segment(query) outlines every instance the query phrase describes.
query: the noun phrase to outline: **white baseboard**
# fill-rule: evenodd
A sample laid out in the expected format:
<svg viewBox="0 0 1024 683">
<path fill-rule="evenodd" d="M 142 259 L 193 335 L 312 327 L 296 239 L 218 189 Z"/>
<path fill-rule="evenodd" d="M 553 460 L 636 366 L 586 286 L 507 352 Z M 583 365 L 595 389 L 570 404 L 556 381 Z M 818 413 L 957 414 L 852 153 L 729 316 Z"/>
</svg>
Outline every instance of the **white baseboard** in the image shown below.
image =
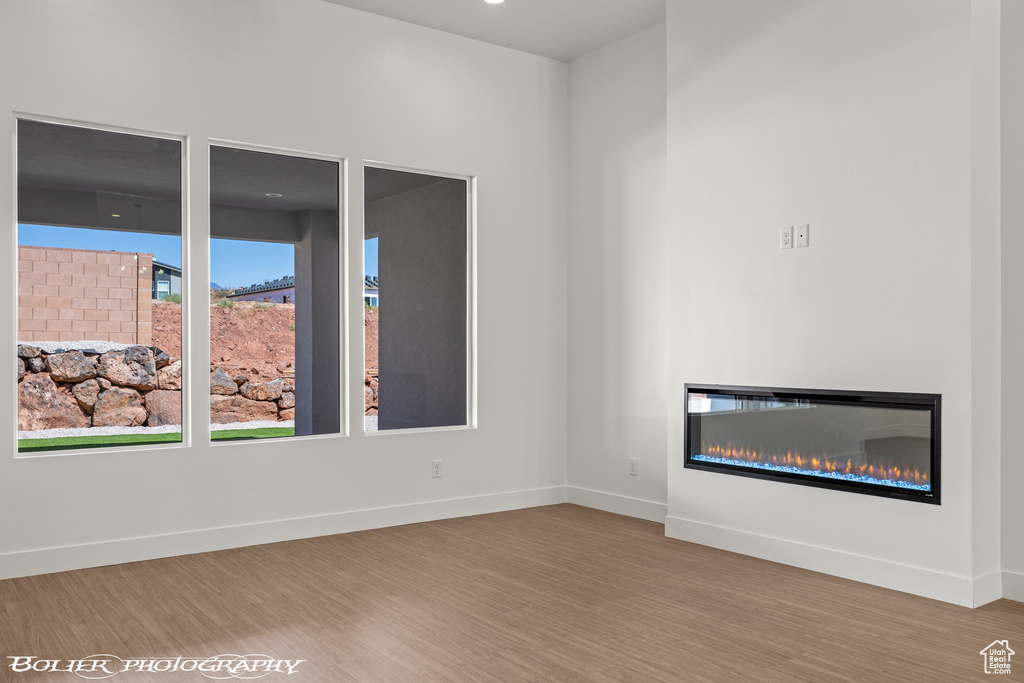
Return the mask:
<svg viewBox="0 0 1024 683">
<path fill-rule="evenodd" d="M 972 607 L 976 608 L 999 599 L 1003 596 L 1003 571 L 996 570 L 975 578 L 973 581 L 973 591 L 974 597 Z"/>
<path fill-rule="evenodd" d="M 1024 573 L 1013 572 L 1004 570 L 1002 574 L 1002 597 L 1011 600 L 1020 602 L 1024 602 Z"/>
<path fill-rule="evenodd" d="M 574 486 L 567 486 L 568 502 L 579 505 L 609 512 L 642 519 L 664 524 L 667 513 L 667 504 Z"/>
<path fill-rule="evenodd" d="M 975 583 L 970 578 L 946 574 L 922 568 L 840 551 L 669 516 L 666 520 L 666 536 L 776 562 L 969 607 L 975 607 Z M 985 576 L 984 587 L 986 595 L 991 592 L 992 580 Z"/>
<path fill-rule="evenodd" d="M 176 556 L 357 531 L 569 502 L 565 486 L 551 487 L 336 513 L 330 514 L 189 531 L 84 544 L 0 553 L 0 579 L 6 579 Z"/>
</svg>

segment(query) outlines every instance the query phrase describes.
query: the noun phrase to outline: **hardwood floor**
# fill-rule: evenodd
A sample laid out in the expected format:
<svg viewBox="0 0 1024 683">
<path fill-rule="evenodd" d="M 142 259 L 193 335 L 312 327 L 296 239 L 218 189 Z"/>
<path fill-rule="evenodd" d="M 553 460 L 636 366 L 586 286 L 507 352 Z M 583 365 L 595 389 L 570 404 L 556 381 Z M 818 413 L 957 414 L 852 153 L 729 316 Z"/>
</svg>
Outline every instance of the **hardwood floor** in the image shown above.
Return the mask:
<svg viewBox="0 0 1024 683">
<path fill-rule="evenodd" d="M 979 650 L 999 638 L 1020 652 L 1007 681 L 1024 680 L 1024 604 L 1001 601 L 973 610 L 665 538 L 660 525 L 570 505 L 553 506 L 20 579 L 0 582 L 0 680 L 43 682 L 82 681 L 75 673 L 13 673 L 8 656 L 69 660 L 106 652 L 125 659 L 255 653 L 302 662 L 292 675 L 270 673 L 262 681 L 677 681 L 712 682 L 753 681 L 987 681 Z M 209 681 L 199 673 L 123 673 L 108 681 Z"/>
</svg>

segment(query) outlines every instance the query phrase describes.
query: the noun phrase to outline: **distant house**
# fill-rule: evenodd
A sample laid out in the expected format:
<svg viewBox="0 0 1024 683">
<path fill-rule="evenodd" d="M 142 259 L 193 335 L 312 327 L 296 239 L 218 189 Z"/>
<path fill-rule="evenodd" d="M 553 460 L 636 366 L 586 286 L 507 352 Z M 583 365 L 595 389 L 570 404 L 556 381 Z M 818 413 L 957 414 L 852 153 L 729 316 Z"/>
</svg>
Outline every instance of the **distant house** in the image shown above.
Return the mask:
<svg viewBox="0 0 1024 683">
<path fill-rule="evenodd" d="M 377 276 L 365 276 L 364 281 L 364 302 L 366 306 L 378 307 L 379 294 L 378 293 L 379 285 Z"/>
<path fill-rule="evenodd" d="M 246 301 L 269 302 L 289 304 L 295 304 L 295 276 L 286 276 L 275 280 L 243 287 L 236 288 L 227 298 L 236 301 Z"/>
<path fill-rule="evenodd" d="M 181 295 L 182 291 L 182 268 L 163 263 L 153 260 L 153 269 L 152 298 L 155 300 L 162 300 L 167 296 L 173 294 Z"/>
</svg>

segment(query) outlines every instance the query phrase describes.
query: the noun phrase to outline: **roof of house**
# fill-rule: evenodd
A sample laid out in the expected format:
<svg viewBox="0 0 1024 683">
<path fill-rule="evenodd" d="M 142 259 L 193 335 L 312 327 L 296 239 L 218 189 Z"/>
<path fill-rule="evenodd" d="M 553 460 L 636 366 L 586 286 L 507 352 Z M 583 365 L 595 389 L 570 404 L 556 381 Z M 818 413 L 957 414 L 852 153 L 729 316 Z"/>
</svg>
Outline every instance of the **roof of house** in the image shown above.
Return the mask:
<svg viewBox="0 0 1024 683">
<path fill-rule="evenodd" d="M 377 276 L 364 276 L 364 289 L 379 289 L 378 278 Z"/>
<path fill-rule="evenodd" d="M 168 271 L 172 272 L 180 276 L 182 273 L 182 268 L 178 266 L 175 266 L 154 260 L 153 265 L 154 270 L 159 268 Z"/>
<path fill-rule="evenodd" d="M 269 280 L 264 282 L 243 287 L 239 287 L 234 290 L 233 294 L 244 294 L 260 292 L 279 289 L 290 288 L 295 286 L 295 276 L 285 276 L 274 280 Z"/>
</svg>

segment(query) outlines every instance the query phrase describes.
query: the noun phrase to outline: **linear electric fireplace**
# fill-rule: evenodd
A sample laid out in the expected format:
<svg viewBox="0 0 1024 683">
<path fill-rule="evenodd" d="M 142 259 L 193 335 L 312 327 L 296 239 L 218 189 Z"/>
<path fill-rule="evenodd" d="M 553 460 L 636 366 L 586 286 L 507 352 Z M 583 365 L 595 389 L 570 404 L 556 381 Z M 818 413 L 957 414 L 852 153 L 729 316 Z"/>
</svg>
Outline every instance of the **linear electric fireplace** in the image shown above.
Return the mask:
<svg viewBox="0 0 1024 683">
<path fill-rule="evenodd" d="M 940 500 L 940 395 L 899 393 L 837 391 L 686 384 L 685 467 L 723 473 L 937 504 Z"/>
</svg>

